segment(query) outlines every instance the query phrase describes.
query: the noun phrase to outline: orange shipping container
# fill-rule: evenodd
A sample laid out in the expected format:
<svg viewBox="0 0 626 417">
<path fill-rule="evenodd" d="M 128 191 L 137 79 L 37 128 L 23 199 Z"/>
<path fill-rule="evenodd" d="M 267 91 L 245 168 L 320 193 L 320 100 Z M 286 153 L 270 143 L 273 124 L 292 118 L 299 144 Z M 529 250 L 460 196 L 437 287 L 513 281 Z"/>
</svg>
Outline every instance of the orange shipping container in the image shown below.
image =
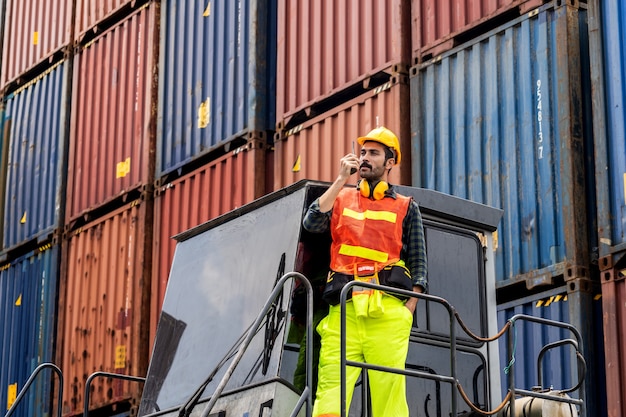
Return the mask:
<svg viewBox="0 0 626 417">
<path fill-rule="evenodd" d="M 333 182 L 338 173 L 340 158 L 353 150 L 358 154 L 360 148 L 356 141 L 357 137 L 364 135 L 376 126 L 382 125 L 394 131 L 400 140 L 402 155 L 402 163 L 391 171 L 389 180 L 391 184 L 410 185 L 411 177 L 409 94 L 407 77 L 401 75 L 392 77 L 389 82 L 305 123 L 276 135 L 274 147 L 274 191 L 303 179 L 326 181 Z M 355 184 L 358 178 L 354 175 L 351 182 Z"/>
<path fill-rule="evenodd" d="M 57 361 L 60 365 L 66 382 L 63 394 L 63 416 L 82 414 L 86 379 L 94 372 L 100 371 L 137 376 L 146 376 L 149 353 L 149 317 L 152 212 L 151 201 L 137 200 L 74 232 L 64 242 L 64 259 L 62 265 L 62 286 L 60 296 Z M 93 380 L 90 401 L 90 410 L 123 403 L 132 404 L 140 398 L 142 386 L 138 383 L 99 377 Z"/>
<path fill-rule="evenodd" d="M 276 117 L 279 124 L 310 105 L 358 83 L 368 77 L 399 64 L 410 65 L 411 54 L 410 2 L 406 0 L 358 0 L 298 1 L 280 0 L 278 4 L 278 28 Z"/>
<path fill-rule="evenodd" d="M 244 145 L 180 178 L 157 187 L 155 194 L 154 239 L 151 302 L 151 340 L 153 342 L 169 275 L 176 243 L 173 236 L 250 202 L 266 193 L 266 167 L 267 147 L 264 140 L 251 139 Z"/>
<path fill-rule="evenodd" d="M 76 0 L 75 34 L 75 38 L 80 40 L 85 33 L 90 29 L 95 29 L 92 31 L 97 32 L 97 24 L 119 12 L 123 9 L 128 9 L 132 8 L 135 1 L 131 0 L 109 0 L 105 1 L 99 0 Z"/>
<path fill-rule="evenodd" d="M 158 3 L 149 3 L 82 49 L 75 57 L 73 88 L 73 105 L 70 138 L 67 196 L 67 218 L 71 220 L 110 201 L 123 194 L 154 182 L 156 103 L 156 62 L 158 43 Z"/>
</svg>

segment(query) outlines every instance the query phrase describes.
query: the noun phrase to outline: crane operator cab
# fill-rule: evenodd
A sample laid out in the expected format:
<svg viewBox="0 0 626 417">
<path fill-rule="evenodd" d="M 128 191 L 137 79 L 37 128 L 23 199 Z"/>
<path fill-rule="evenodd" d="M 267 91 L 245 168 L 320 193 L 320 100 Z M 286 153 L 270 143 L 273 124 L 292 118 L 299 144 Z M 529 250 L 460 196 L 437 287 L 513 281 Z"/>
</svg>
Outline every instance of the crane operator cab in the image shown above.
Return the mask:
<svg viewBox="0 0 626 417">
<path fill-rule="evenodd" d="M 288 280 L 255 329 L 250 327 L 264 307 L 278 280 L 289 271 L 301 272 L 312 283 L 314 298 L 314 321 L 323 316 L 326 307 L 316 294 L 323 286 L 328 267 L 330 236 L 309 234 L 301 226 L 303 216 L 310 203 L 324 192 L 329 183 L 301 181 L 179 235 L 139 411 L 138 416 L 240 416 L 291 415 L 306 383 L 301 347 L 306 328 L 306 296 L 303 285 L 297 280 Z M 501 210 L 429 190 L 399 186 L 401 194 L 412 196 L 419 204 L 423 217 L 428 257 L 429 294 L 445 299 L 455 308 L 467 328 L 476 335 L 486 337 L 497 334 L 493 234 L 502 215 Z M 480 408 L 487 410 L 503 401 L 498 343 L 477 342 L 454 321 L 456 377 L 471 401 Z M 445 306 L 428 300 L 420 300 L 415 315 L 406 368 L 432 375 L 451 375 L 451 318 Z M 457 415 L 472 413 L 455 388 L 446 382 L 408 376 L 406 382 L 411 416 L 449 416 L 453 402 L 457 403 Z M 356 416 L 366 415 L 367 384 L 357 383 L 349 415 Z M 238 350 L 250 336 L 245 354 Z M 307 410 L 303 407 L 298 415 L 305 416 Z M 238 362 L 234 369 L 228 364 L 234 360 Z M 211 409 L 204 411 L 211 400 Z"/>
</svg>

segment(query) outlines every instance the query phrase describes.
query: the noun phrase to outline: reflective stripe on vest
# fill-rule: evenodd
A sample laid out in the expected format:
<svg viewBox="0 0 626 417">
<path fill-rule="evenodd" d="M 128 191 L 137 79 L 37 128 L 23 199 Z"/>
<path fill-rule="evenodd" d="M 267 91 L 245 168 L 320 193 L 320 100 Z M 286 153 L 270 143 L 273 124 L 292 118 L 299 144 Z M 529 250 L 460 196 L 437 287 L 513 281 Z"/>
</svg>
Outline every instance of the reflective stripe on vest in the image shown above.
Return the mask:
<svg viewBox="0 0 626 417">
<path fill-rule="evenodd" d="M 331 218 L 331 232 L 332 236 L 331 253 L 331 269 L 337 272 L 347 273 L 352 275 L 356 269 L 365 269 L 369 268 L 374 272 L 380 271 L 385 266 L 399 261 L 402 247 L 402 224 L 408 210 L 411 199 L 400 195 L 395 198 L 387 197 L 381 200 L 372 200 L 363 196 L 356 189 L 343 189 L 337 197 Z"/>
</svg>

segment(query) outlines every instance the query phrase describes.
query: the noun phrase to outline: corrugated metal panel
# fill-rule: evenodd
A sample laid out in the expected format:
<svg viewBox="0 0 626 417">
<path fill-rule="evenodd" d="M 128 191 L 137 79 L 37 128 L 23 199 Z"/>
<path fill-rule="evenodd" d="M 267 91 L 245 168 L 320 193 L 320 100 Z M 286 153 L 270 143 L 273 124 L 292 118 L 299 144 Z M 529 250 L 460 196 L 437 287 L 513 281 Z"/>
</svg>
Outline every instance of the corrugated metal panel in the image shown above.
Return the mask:
<svg viewBox="0 0 626 417">
<path fill-rule="evenodd" d="M 58 272 L 59 246 L 46 246 L 37 251 L 22 257 L 0 267 L 0 364 L 0 410 L 6 411 L 13 403 L 18 393 L 24 388 L 24 384 L 39 364 L 53 361 L 54 332 L 56 320 L 57 284 Z M 35 416 L 44 416 L 51 415 L 50 397 L 53 377 L 47 372 L 43 372 L 16 410 L 14 415 Z"/>
<path fill-rule="evenodd" d="M 626 403 L 624 395 L 626 391 L 626 279 L 626 270 L 617 268 L 602 272 L 602 302 L 603 312 L 604 346 L 606 378 L 606 394 L 608 413 L 609 417 L 621 417 L 626 416 Z"/>
<path fill-rule="evenodd" d="M 275 40 L 276 0 L 217 1 L 192 3 L 179 0 L 163 0 L 162 17 L 158 131 L 157 178 L 237 137 L 243 137 L 255 131 L 273 130 L 275 125 Z"/>
<path fill-rule="evenodd" d="M 134 2 L 131 0 L 109 0 L 105 1 L 95 0 L 76 0 L 75 21 L 75 26 L 76 38 L 79 39 L 88 29 L 92 28 L 124 7 Z"/>
<path fill-rule="evenodd" d="M 72 233 L 65 243 L 67 260 L 63 267 L 66 277 L 60 311 L 63 321 L 59 328 L 59 343 L 57 361 L 63 372 L 66 383 L 63 393 L 63 415 L 74 415 L 82 412 L 86 378 L 94 372 L 100 371 L 139 376 L 146 375 L 148 356 L 149 317 L 152 210 L 150 201 L 136 201 Z M 90 409 L 128 400 L 140 399 L 141 384 L 98 378 L 92 384 L 93 389 L 90 399 Z"/>
<path fill-rule="evenodd" d="M 586 10 L 566 6 L 557 8 L 545 7 L 539 12 L 519 19 L 415 69 L 411 81 L 413 184 L 440 191 L 503 209 L 505 214 L 498 228 L 497 277 L 499 281 L 526 280 L 527 285 L 551 284 L 553 276 L 580 277 L 587 275 L 589 245 L 587 231 L 584 147 L 591 137 L 583 133 L 582 110 L 588 97 L 581 94 L 581 79 L 589 74 L 580 74 L 581 56 L 588 55 L 587 45 L 579 39 L 579 32 L 586 32 Z"/>
<path fill-rule="evenodd" d="M 57 65 L 29 85 L 6 98 L 5 125 L 3 132 L 8 133 L 9 149 L 6 189 L 3 249 L 12 248 L 34 238 L 42 237 L 60 227 L 62 185 L 61 180 L 65 168 L 62 163 L 65 150 L 65 140 L 66 86 L 68 73 L 67 63 L 63 62 Z"/>
<path fill-rule="evenodd" d="M 511 20 L 511 15 L 515 17 L 543 4 L 546 0 L 412 0 L 413 38 L 413 58 L 419 60 L 426 55 L 435 55 L 450 49 L 459 44 L 458 38 L 467 38 L 468 31 L 498 18 Z"/>
<path fill-rule="evenodd" d="M 408 110 L 409 91 L 406 82 L 406 77 L 401 76 L 377 90 L 363 94 L 357 98 L 290 130 L 282 132 L 275 140 L 274 163 L 274 191 L 303 179 L 326 181 L 334 181 L 338 172 L 340 158 L 353 151 L 358 152 L 359 148 L 356 139 L 378 125 L 383 125 L 395 132 L 401 142 L 402 162 L 399 167 L 392 169 L 389 180 L 393 184 L 410 185 L 411 172 L 410 167 L 409 123 Z M 358 179 L 354 176 L 353 183 Z"/>
<path fill-rule="evenodd" d="M 247 144 L 216 160 L 170 183 L 161 185 L 156 191 L 154 225 L 154 236 L 152 276 L 153 280 L 151 296 L 151 340 L 154 340 L 157 322 L 159 317 L 174 253 L 176 243 L 173 236 L 250 202 L 266 194 L 266 177 L 265 166 L 267 146 L 262 141 L 251 141 Z"/>
<path fill-rule="evenodd" d="M 603 39 L 603 48 L 592 48 L 592 69 L 594 73 L 594 81 L 599 82 L 594 88 L 598 94 L 605 94 L 598 102 L 598 106 L 594 109 L 594 120 L 596 151 L 596 175 L 597 191 L 599 247 L 600 262 L 601 268 L 612 268 L 617 259 L 626 255 L 626 140 L 626 54 L 624 47 L 626 40 L 626 4 L 620 0 L 607 0 L 595 3 L 599 5 L 599 18 L 595 14 L 598 7 L 594 10 L 594 17 L 597 21 L 595 29 L 600 28 Z M 602 75 L 602 63 L 605 67 Z"/>
<path fill-rule="evenodd" d="M 2 63 L 0 87 L 4 87 L 8 82 L 13 80 L 26 71 L 37 64 L 56 51 L 70 43 L 72 10 L 73 6 L 72 0 L 6 0 Z"/>
<path fill-rule="evenodd" d="M 156 70 L 157 4 L 151 3 L 122 22 L 89 45 L 75 56 L 72 121 L 71 125 L 67 201 L 67 218 L 72 219 L 129 191 L 153 182 L 155 137 L 154 133 L 156 88 L 154 77 Z"/>
<path fill-rule="evenodd" d="M 397 64 L 410 64 L 410 3 L 404 0 L 360 0 L 304 1 L 279 0 L 278 18 L 277 115 L 279 122 L 310 104 L 359 82 L 368 76 Z"/>
<path fill-rule="evenodd" d="M 517 314 L 523 314 L 571 324 L 580 332 L 583 344 L 580 348 L 586 363 L 584 394 L 579 389 L 567 395 L 577 398 L 582 398 L 586 401 L 587 417 L 606 416 L 604 362 L 602 361 L 603 337 L 601 328 L 602 312 L 602 301 L 584 286 L 568 285 L 498 305 L 498 325 L 501 329 L 511 317 Z M 534 386 L 541 385 L 545 388 L 564 389 L 576 386 L 580 376 L 574 348 L 569 344 L 548 350 L 541 362 L 543 381 L 538 380 L 538 360 L 541 349 L 548 344 L 565 339 L 575 339 L 574 334 L 568 330 L 553 326 L 548 326 L 519 319 L 512 328 L 513 334 L 515 387 L 523 389 L 530 389 Z M 500 365 L 503 370 L 512 360 L 510 351 L 507 355 L 507 336 L 499 338 L 500 356 Z M 507 377 L 503 371 L 502 392 L 506 393 L 508 386 Z M 585 307 L 588 302 L 590 308 Z"/>
<path fill-rule="evenodd" d="M 517 342 L 515 356 L 515 383 L 518 388 L 529 389 L 534 386 L 540 385 L 537 374 L 537 363 L 538 355 L 542 347 L 549 343 L 564 339 L 574 338 L 572 333 L 566 330 L 550 326 L 543 326 L 525 321 L 520 321 L 512 328 Z M 551 291 L 498 306 L 498 324 L 501 329 L 510 318 L 517 314 L 524 314 L 562 322 L 569 323 L 569 308 L 566 288 L 562 287 Z M 556 390 L 572 387 L 576 384 L 578 375 L 576 369 L 571 366 L 575 353 L 571 345 L 564 347 L 550 350 L 542 362 L 544 381 L 541 385 L 545 387 L 553 386 Z M 499 341 L 500 345 L 500 360 L 502 369 L 512 360 L 507 354 L 507 346 L 506 337 L 502 337 Z M 506 393 L 508 386 L 507 377 L 502 377 L 502 391 Z"/>
</svg>

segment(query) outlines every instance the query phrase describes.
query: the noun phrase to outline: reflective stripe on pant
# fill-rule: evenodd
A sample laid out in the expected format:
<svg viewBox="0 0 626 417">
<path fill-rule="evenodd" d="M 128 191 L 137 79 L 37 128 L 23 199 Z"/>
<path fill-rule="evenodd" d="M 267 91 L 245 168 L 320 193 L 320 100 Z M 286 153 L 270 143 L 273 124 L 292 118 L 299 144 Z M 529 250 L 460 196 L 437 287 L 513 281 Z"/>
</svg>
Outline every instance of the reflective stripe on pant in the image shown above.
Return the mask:
<svg viewBox="0 0 626 417">
<path fill-rule="evenodd" d="M 384 314 L 378 318 L 356 316 L 352 302 L 346 303 L 346 360 L 363 362 L 395 368 L 404 369 L 408 350 L 408 340 L 412 323 L 412 316 L 401 300 L 385 294 L 382 298 Z M 329 314 L 320 323 L 317 329 L 322 339 L 320 355 L 317 393 L 313 410 L 313 417 L 330 416 L 340 416 L 340 305 L 330 307 Z M 409 415 L 406 399 L 406 381 L 404 375 L 377 371 L 368 371 L 371 396 L 373 417 L 381 417 L 385 416 L 404 417 Z M 347 367 L 346 376 L 346 396 L 348 410 L 352 397 L 355 384 L 361 371 L 360 367 Z"/>
</svg>

